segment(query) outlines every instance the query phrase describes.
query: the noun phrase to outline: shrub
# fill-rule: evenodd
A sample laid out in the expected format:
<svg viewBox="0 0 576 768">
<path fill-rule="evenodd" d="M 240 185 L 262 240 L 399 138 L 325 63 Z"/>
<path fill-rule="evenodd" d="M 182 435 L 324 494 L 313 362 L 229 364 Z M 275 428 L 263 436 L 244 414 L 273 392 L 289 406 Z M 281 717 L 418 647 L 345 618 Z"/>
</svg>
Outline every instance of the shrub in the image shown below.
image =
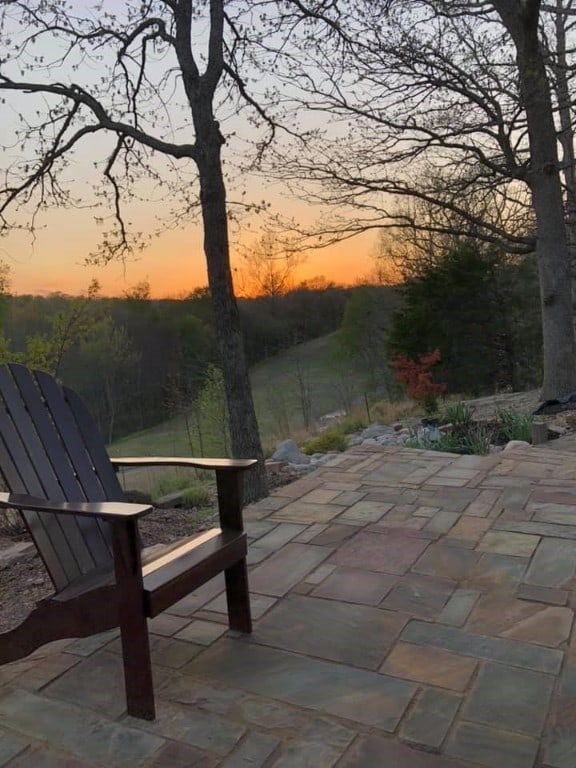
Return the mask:
<svg viewBox="0 0 576 768">
<path fill-rule="evenodd" d="M 440 351 L 437 349 L 428 354 L 420 356 L 417 360 L 412 360 L 402 355 L 397 356 L 390 364 L 395 371 L 397 379 L 405 385 L 407 394 L 423 407 L 425 414 L 432 415 L 438 412 L 438 396 L 444 393 L 447 388 L 446 384 L 433 382 L 431 370 L 441 359 Z"/>
<path fill-rule="evenodd" d="M 310 455 L 316 453 L 324 453 L 332 451 L 336 451 L 340 452 L 346 450 L 347 446 L 346 436 L 336 429 L 332 428 L 307 442 L 302 446 L 303 453 Z"/>
<path fill-rule="evenodd" d="M 463 401 L 447 404 L 444 410 L 443 419 L 446 423 L 468 425 L 472 424 L 473 418 L 473 408 Z"/>
<path fill-rule="evenodd" d="M 501 411 L 498 415 L 498 420 L 500 423 L 502 431 L 508 440 L 522 440 L 530 443 L 532 439 L 532 428 L 534 420 L 534 416 L 530 414 L 526 414 L 514 411 Z"/>
</svg>

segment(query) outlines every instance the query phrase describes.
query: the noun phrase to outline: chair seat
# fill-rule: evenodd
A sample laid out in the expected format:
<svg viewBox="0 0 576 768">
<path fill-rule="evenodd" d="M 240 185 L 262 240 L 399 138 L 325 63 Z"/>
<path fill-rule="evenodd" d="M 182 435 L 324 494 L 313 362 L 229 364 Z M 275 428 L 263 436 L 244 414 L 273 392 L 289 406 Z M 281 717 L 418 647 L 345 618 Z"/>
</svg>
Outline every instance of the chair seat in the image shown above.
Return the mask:
<svg viewBox="0 0 576 768">
<path fill-rule="evenodd" d="M 247 543 L 246 534 L 242 532 L 223 531 L 219 528 L 213 528 L 163 546 L 159 545 L 145 549 L 142 556 L 143 568 L 145 609 L 146 615 L 152 618 L 180 599 L 236 562 L 247 554 Z M 66 588 L 50 598 L 60 603 L 77 597 L 93 589 L 114 584 L 114 574 L 112 568 L 103 568 L 91 572 L 77 579 Z"/>
<path fill-rule="evenodd" d="M 221 572 L 233 565 L 247 553 L 247 538 L 245 533 L 215 528 L 198 534 L 182 542 L 178 542 L 143 565 L 145 612 L 151 619 Z"/>
</svg>

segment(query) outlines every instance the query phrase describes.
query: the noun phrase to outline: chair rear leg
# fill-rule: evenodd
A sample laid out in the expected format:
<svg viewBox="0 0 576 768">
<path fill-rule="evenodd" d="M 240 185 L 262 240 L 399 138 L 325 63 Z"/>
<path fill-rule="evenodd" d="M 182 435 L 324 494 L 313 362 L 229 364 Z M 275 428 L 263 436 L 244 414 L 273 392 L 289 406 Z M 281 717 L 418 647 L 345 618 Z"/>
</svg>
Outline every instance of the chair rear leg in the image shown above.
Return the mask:
<svg viewBox="0 0 576 768">
<path fill-rule="evenodd" d="M 225 578 L 229 625 L 230 629 L 247 633 L 252 632 L 252 625 L 249 594 L 246 559 L 245 558 L 225 570 Z"/>
</svg>

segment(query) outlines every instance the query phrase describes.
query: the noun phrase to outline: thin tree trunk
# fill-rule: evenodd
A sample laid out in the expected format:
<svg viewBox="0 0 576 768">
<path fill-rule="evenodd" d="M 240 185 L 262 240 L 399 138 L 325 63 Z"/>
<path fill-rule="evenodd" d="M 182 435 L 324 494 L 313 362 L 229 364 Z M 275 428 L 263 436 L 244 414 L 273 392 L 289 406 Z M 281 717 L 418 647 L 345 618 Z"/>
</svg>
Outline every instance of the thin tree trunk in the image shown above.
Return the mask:
<svg viewBox="0 0 576 768">
<path fill-rule="evenodd" d="M 539 0 L 494 0 L 493 4 L 515 43 L 522 100 L 527 120 L 531 159 L 528 181 L 532 193 L 537 225 L 537 243 L 536 250 L 539 270 L 544 350 L 544 377 L 542 395 L 545 399 L 558 397 L 576 390 L 576 359 L 572 313 L 571 271 L 562 190 L 560 180 L 555 129 L 549 80 L 546 72 L 544 58 L 538 36 Z"/>
</svg>

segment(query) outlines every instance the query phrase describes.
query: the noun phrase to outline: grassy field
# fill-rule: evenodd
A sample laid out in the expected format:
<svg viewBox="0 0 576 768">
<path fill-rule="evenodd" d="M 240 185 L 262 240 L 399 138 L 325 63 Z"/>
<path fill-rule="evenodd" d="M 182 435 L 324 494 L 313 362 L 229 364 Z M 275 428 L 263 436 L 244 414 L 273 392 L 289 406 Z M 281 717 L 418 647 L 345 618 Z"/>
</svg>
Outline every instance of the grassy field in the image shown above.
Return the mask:
<svg viewBox="0 0 576 768">
<path fill-rule="evenodd" d="M 251 372 L 253 392 L 262 439 L 266 451 L 270 452 L 275 444 L 289 435 L 300 433 L 304 430 L 302 391 L 306 390 L 312 420 L 316 421 L 319 416 L 341 409 L 354 400 L 362 402 L 366 384 L 364 375 L 351 365 L 336 362 L 336 334 L 331 334 L 295 347 L 255 366 Z M 178 417 L 139 433 L 127 437 L 114 443 L 109 449 L 112 456 L 145 455 L 189 455 L 199 453 L 199 437 L 194 429 L 188 432 L 184 417 Z M 214 435 L 204 434 L 204 455 L 222 455 L 222 444 Z M 192 439 L 191 447 L 189 433 Z"/>
</svg>

